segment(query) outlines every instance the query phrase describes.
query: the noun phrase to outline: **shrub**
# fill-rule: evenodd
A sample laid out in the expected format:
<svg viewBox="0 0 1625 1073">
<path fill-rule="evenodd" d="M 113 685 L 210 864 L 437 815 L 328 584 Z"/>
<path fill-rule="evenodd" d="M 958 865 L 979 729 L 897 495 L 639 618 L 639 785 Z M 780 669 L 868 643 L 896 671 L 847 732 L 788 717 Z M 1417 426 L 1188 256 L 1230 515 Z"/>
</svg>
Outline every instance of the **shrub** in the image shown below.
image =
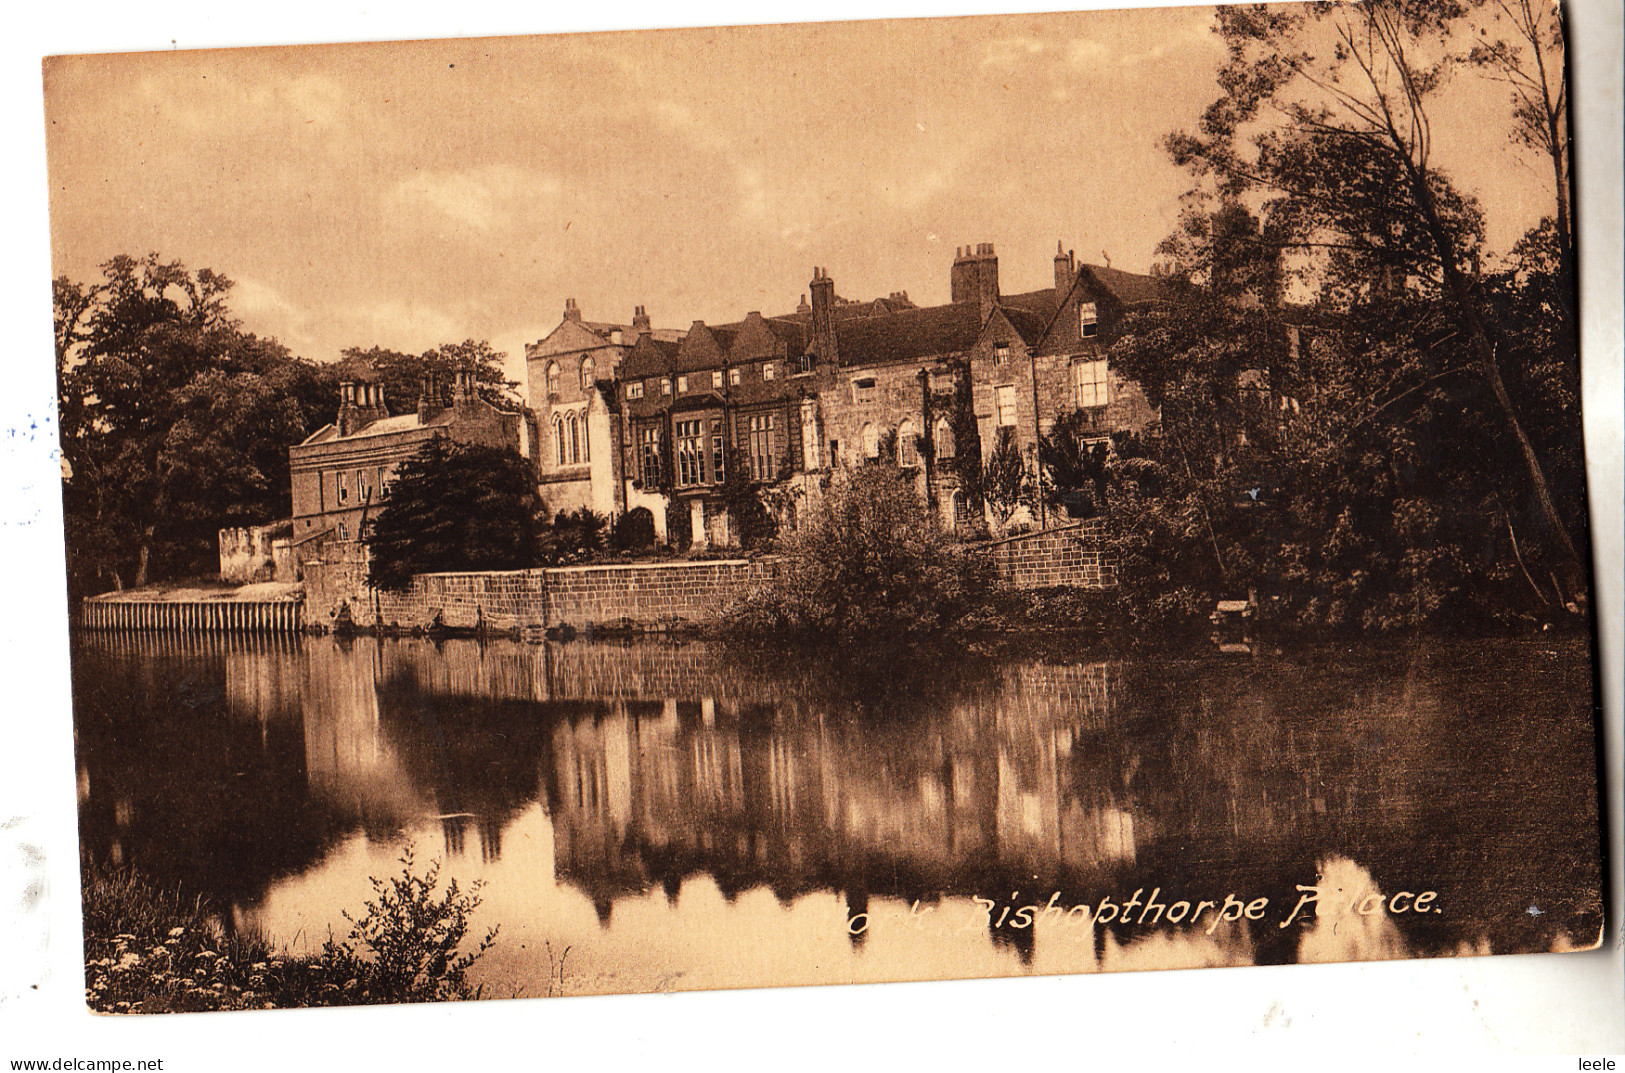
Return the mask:
<svg viewBox="0 0 1625 1073">
<path fill-rule="evenodd" d="M 327 944 L 322 956 L 339 964 L 353 966 L 362 991 L 371 1002 L 439 1001 L 477 998 L 480 994 L 466 983 L 466 971 L 494 945 L 498 931 L 494 926 L 468 954 L 458 952 L 469 932 L 471 916 L 480 903 L 478 881 L 465 893 L 453 877 L 442 894 L 436 895 L 440 864 L 433 860 L 422 875 L 415 875 L 413 850 L 409 845 L 401 855 L 402 872 L 386 881 L 373 876 L 371 882 L 377 899 L 366 903 L 360 918 L 343 913 L 353 926 L 348 941 Z M 364 955 L 355 944 L 367 948 Z"/>
<path fill-rule="evenodd" d="M 644 552 L 653 548 L 657 535 L 652 512 L 647 507 L 637 507 L 623 514 L 613 526 L 610 539 L 612 547 L 618 551 Z"/>
<path fill-rule="evenodd" d="M 834 485 L 802 530 L 783 542 L 781 566 L 773 582 L 743 599 L 730 616 L 730 625 L 743 634 L 792 634 L 834 642 L 851 638 L 896 639 L 942 634 L 956 628 L 971 610 L 982 605 L 991 587 L 991 569 L 985 559 L 946 539 L 935 526 L 911 479 L 887 464 L 859 466 Z"/>
</svg>

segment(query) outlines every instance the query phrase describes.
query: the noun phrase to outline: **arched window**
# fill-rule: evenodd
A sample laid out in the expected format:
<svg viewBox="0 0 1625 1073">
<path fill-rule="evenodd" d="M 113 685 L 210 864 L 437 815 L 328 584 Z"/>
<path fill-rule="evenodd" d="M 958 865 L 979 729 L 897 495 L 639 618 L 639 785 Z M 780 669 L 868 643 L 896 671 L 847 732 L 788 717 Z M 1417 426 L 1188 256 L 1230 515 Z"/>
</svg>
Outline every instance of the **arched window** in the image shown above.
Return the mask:
<svg viewBox="0 0 1625 1073">
<path fill-rule="evenodd" d="M 595 381 L 595 361 L 590 355 L 583 358 L 580 368 L 580 387 L 583 392 L 588 392 L 593 388 Z"/>
<path fill-rule="evenodd" d="M 580 414 L 580 462 L 585 463 L 590 462 L 590 440 L 587 413 L 584 409 Z"/>
<path fill-rule="evenodd" d="M 560 378 L 560 371 L 557 362 L 549 362 L 546 372 L 546 389 L 548 395 L 555 396 L 559 394 Z"/>
<path fill-rule="evenodd" d="M 555 416 L 552 421 L 555 447 L 555 464 L 561 466 L 567 463 L 566 444 L 563 417 Z"/>
<path fill-rule="evenodd" d="M 573 464 L 580 461 L 580 447 L 579 426 L 576 415 L 572 412 L 567 419 L 568 431 L 569 461 Z"/>
<path fill-rule="evenodd" d="M 952 428 L 948 420 L 944 417 L 938 420 L 935 427 L 934 436 L 936 455 L 938 459 L 953 459 L 956 454 Z"/>
<path fill-rule="evenodd" d="M 905 419 L 898 428 L 899 455 L 899 464 L 905 467 L 912 467 L 919 465 L 919 459 L 916 440 L 917 434 L 911 419 Z"/>
<path fill-rule="evenodd" d="M 874 459 L 878 457 L 879 449 L 879 430 L 873 423 L 865 423 L 862 428 L 861 435 L 861 441 L 865 459 Z"/>
</svg>

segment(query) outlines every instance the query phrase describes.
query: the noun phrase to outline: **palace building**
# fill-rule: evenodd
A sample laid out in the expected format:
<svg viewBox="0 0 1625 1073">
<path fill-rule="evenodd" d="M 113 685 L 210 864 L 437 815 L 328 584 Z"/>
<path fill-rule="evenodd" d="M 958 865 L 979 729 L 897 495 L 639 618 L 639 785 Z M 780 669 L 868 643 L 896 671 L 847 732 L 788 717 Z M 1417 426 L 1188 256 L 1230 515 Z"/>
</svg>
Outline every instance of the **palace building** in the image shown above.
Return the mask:
<svg viewBox="0 0 1625 1073">
<path fill-rule="evenodd" d="M 1081 408 L 1102 439 L 1116 431 L 1154 432 L 1159 418 L 1136 385 L 1113 374 L 1105 353 L 1126 313 L 1173 297 L 1162 279 L 1077 262 L 1073 254 L 1057 250 L 1052 287 L 1026 293 L 1002 294 L 995 247 L 987 243 L 959 248 L 950 269 L 950 302 L 921 308 L 901 292 L 863 303 L 841 299 L 829 271 L 815 267 L 807 298 L 790 314 L 767 316 L 753 311 L 738 322 L 712 326 L 696 320 L 686 331 L 654 329 L 640 306 L 629 325 L 586 323 L 572 299 L 559 326 L 526 351 L 531 397 L 543 420 L 542 487 L 552 510 L 584 505 L 611 517 L 640 507 L 649 510 L 663 539 L 686 531 L 697 544 L 735 543 L 720 490 L 734 465 L 781 494 L 772 497 L 781 523 L 794 528 L 796 512 L 815 500 L 832 471 L 878 457 L 911 470 L 945 525 L 980 524 L 958 491 L 962 462 L 985 459 L 1001 439 L 1010 439 L 1034 467 L 1037 442 L 1059 415 Z"/>
</svg>

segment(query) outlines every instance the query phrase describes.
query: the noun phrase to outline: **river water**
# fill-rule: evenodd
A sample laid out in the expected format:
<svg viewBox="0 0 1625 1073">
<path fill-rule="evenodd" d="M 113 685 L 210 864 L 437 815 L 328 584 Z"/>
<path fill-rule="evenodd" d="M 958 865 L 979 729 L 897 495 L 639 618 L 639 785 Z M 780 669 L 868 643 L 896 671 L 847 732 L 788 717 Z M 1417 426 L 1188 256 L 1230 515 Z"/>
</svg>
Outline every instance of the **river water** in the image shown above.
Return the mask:
<svg viewBox="0 0 1625 1073">
<path fill-rule="evenodd" d="M 499 941 L 470 975 L 498 997 L 872 981 L 1559 950 L 1595 944 L 1601 925 L 1596 759 L 1588 649 L 1582 641 L 1421 642 L 1391 649 L 1365 644 L 1280 657 L 1107 660 L 937 655 L 915 659 L 742 654 L 702 643 L 550 644 L 84 634 L 74 640 L 74 696 L 82 852 L 209 897 L 227 927 L 257 930 L 296 953 L 340 936 L 407 847 L 465 883 L 483 881 L 475 930 L 500 925 Z"/>
</svg>

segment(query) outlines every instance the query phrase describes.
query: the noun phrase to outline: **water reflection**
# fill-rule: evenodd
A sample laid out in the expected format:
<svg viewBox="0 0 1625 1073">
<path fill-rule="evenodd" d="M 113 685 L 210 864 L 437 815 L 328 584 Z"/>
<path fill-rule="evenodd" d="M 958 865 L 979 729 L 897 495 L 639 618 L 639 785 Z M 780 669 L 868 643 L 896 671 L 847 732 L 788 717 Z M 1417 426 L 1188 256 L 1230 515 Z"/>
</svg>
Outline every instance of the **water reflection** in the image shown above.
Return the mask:
<svg viewBox="0 0 1625 1073">
<path fill-rule="evenodd" d="M 88 855 L 138 866 L 232 906 L 232 919 L 298 946 L 344 930 L 340 909 L 358 907 L 407 841 L 460 877 L 486 879 L 484 917 L 504 930 L 480 971 L 498 994 L 550 992 L 556 951 L 572 946 L 567 993 L 1322 960 L 1541 949 L 1594 941 L 1601 921 L 1587 651 L 1582 644 L 1435 646 L 1419 653 L 1364 649 L 1271 663 L 1030 661 L 965 658 L 916 666 L 894 658 L 876 672 L 792 655 L 738 657 L 704 645 L 537 645 L 411 640 L 182 639 L 96 636 L 78 640 L 74 660 L 82 839 Z M 1415 912 L 1422 891 L 1439 911 Z"/>
</svg>

